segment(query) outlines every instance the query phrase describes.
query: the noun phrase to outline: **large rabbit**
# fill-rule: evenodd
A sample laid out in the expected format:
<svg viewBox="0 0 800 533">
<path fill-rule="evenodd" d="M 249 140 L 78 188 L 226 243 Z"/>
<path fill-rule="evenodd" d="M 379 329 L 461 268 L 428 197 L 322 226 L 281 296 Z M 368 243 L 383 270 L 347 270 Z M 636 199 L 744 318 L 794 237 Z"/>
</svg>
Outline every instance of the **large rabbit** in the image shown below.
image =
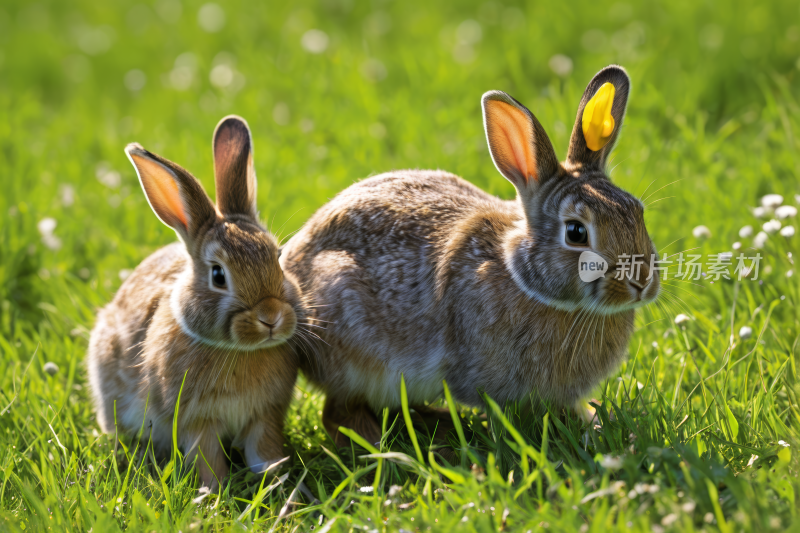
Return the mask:
<svg viewBox="0 0 800 533">
<path fill-rule="evenodd" d="M 655 299 L 660 288 L 657 272 L 650 277 L 649 258 L 656 252 L 643 222 L 643 203 L 611 182 L 603 169 L 622 126 L 631 82 L 623 68 L 609 65 L 591 80 L 581 100 L 565 163 L 560 163 L 542 126 L 526 108 L 505 93 L 495 91 L 484 94 L 482 102 L 487 141 L 496 167 L 517 189 L 518 199 L 505 202 L 446 172 L 417 170 L 392 172 L 367 179 L 348 188 L 319 210 L 283 249 L 282 262 L 315 300 L 315 315 L 327 325 L 316 357 L 304 372 L 328 395 L 323 417 L 326 429 L 335 436 L 339 425 L 352 427 L 374 442 L 381 435 L 373 412 L 400 404 L 400 374 L 404 374 L 411 406 L 440 398 L 445 378 L 456 400 L 472 406 L 481 404 L 479 389 L 499 401 L 521 399 L 531 394 L 572 407 L 622 362 L 633 326 L 635 309 Z M 579 278 L 579 256 L 587 250 L 600 255 L 610 266 L 606 275 L 589 283 Z M 617 280 L 614 272 L 621 254 L 642 254 L 645 264 Z"/>
<path fill-rule="evenodd" d="M 297 358 L 292 343 L 296 328 L 301 327 L 305 313 L 298 284 L 280 269 L 277 240 L 259 223 L 256 205 L 256 184 L 250 131 L 244 119 L 232 116 L 222 120 L 214 131 L 213 144 L 217 202 L 214 206 L 198 181 L 184 169 L 134 144 L 125 147 L 151 207 L 160 220 L 177 232 L 181 242 L 162 248 L 142 262 L 120 288 L 113 301 L 99 313 L 89 344 L 88 369 L 100 427 L 106 432 L 119 431 L 145 440 L 150 437 L 157 452 L 170 450 L 175 409 L 180 394 L 177 425 L 179 445 L 197 464 L 203 486 L 214 488 L 229 473 L 221 441 L 242 448 L 248 467 L 260 473 L 283 456 L 282 428 L 297 374 Z"/>
</svg>

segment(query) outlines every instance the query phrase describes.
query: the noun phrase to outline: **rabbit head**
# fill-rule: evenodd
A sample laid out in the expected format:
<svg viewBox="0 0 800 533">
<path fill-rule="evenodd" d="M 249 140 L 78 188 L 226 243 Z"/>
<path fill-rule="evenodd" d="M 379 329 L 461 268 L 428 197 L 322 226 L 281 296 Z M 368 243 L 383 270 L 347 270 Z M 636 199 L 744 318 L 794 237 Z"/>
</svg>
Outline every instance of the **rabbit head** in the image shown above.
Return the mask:
<svg viewBox="0 0 800 533">
<path fill-rule="evenodd" d="M 295 281 L 285 275 L 279 264 L 278 242 L 259 222 L 256 204 L 256 177 L 253 163 L 252 138 L 246 122 L 239 117 L 228 116 L 218 124 L 213 137 L 213 149 L 217 204 L 213 204 L 197 179 L 182 167 L 144 149 L 138 144 L 129 144 L 125 150 L 136 171 L 150 206 L 161 221 L 175 231 L 185 246 L 190 266 L 178 274 L 170 299 L 172 313 L 184 332 L 197 341 L 217 347 L 241 350 L 257 350 L 286 342 L 294 334 L 301 308 L 299 288 Z"/>
<path fill-rule="evenodd" d="M 607 157 L 617 140 L 626 110 L 630 81 L 624 69 L 618 66 L 609 66 L 598 73 L 588 85 L 581 101 L 572 133 L 566 162 L 560 163 L 542 126 L 529 110 L 510 96 L 500 91 L 487 92 L 482 99 L 484 123 L 491 155 L 497 168 L 516 188 L 525 216 L 504 244 L 505 260 L 517 284 L 529 295 L 549 305 L 565 311 L 584 309 L 603 314 L 612 314 L 636 308 L 656 299 L 659 289 L 658 270 L 651 268 L 656 251 L 645 227 L 642 202 L 612 183 L 605 171 Z M 604 275 L 585 281 L 580 274 L 581 265 L 591 260 L 607 268 Z"/>
</svg>

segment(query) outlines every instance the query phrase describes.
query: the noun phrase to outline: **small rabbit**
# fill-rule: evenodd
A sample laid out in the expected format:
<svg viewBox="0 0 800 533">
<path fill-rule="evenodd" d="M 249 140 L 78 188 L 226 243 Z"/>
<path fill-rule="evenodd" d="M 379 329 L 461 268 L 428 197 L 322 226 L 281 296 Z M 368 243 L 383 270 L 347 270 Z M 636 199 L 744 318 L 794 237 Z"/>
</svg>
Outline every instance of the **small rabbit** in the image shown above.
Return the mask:
<svg viewBox="0 0 800 533">
<path fill-rule="evenodd" d="M 190 462 L 196 457 L 202 486 L 215 490 L 229 471 L 221 441 L 242 448 L 247 465 L 258 474 L 283 457 L 283 419 L 291 399 L 298 368 L 293 336 L 306 318 L 302 295 L 294 278 L 281 270 L 277 240 L 259 223 L 256 202 L 256 183 L 250 130 L 243 119 L 231 115 L 220 122 L 214 132 L 213 145 L 217 206 L 213 204 L 198 181 L 187 170 L 132 143 L 125 150 L 136 171 L 150 206 L 161 221 L 176 231 L 181 242 L 162 248 L 143 261 L 120 288 L 113 301 L 100 312 L 90 338 L 87 364 L 99 423 L 103 431 L 124 433 L 145 440 L 151 438 L 156 451 L 162 454 L 172 447 L 172 423 L 177 412 L 178 443 Z"/>
<path fill-rule="evenodd" d="M 481 404 L 479 389 L 498 401 L 519 400 L 531 394 L 572 408 L 624 359 L 636 309 L 655 299 L 659 291 L 658 271 L 651 276 L 649 258 L 656 252 L 644 224 L 642 202 L 613 184 L 603 169 L 622 126 L 630 85 L 629 77 L 622 67 L 608 66 L 591 80 L 582 98 L 565 162 L 560 164 L 544 128 L 525 107 L 502 91 L 487 92 L 481 100 L 490 153 L 497 168 L 517 189 L 518 198 L 505 202 L 446 172 L 415 170 L 393 172 L 369 178 L 346 189 L 319 210 L 284 247 L 282 260 L 315 302 L 315 317 L 327 323 L 321 335 L 327 343 L 304 372 L 328 395 L 322 421 L 334 437 L 340 424 L 351 427 L 373 442 L 381 438 L 374 412 L 400 406 L 400 378 L 403 373 L 412 407 L 441 397 L 445 378 L 456 401 L 475 406 Z M 587 250 L 599 255 L 611 268 L 604 277 L 585 283 L 579 276 L 579 257 Z M 644 265 L 619 280 L 614 274 L 620 254 L 642 254 Z"/>
</svg>

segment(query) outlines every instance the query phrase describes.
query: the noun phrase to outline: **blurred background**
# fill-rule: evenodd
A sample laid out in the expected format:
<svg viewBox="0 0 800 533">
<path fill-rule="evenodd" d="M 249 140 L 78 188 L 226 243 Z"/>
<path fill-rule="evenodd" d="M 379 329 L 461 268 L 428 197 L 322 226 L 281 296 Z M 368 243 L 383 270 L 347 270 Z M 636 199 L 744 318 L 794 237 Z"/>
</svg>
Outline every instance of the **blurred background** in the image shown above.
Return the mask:
<svg viewBox="0 0 800 533">
<path fill-rule="evenodd" d="M 245 116 L 253 130 L 262 217 L 283 237 L 292 233 L 322 204 L 356 179 L 398 168 L 441 168 L 455 173 L 502 197 L 513 197 L 513 189 L 494 169 L 485 146 L 479 104 L 482 92 L 502 88 L 527 105 L 542 122 L 563 158 L 581 92 L 593 74 L 608 63 L 627 67 L 634 83 L 625 130 L 612 163 L 615 181 L 639 195 L 654 178 L 662 185 L 685 177 L 670 200 L 649 212 L 651 232 L 662 245 L 687 234 L 698 223 L 732 235 L 736 228 L 715 228 L 716 221 L 738 216 L 746 201 L 794 185 L 798 170 L 795 135 L 800 54 L 800 4 L 793 0 L 763 2 L 674 0 L 669 2 L 513 1 L 436 2 L 335 0 L 279 2 L 207 2 L 182 0 L 37 2 L 8 0 L 0 4 L 0 224 L 3 234 L 0 298 L 27 312 L 51 291 L 40 281 L 64 274 L 77 283 L 90 283 L 100 304 L 143 257 L 175 236 L 151 214 L 122 148 L 133 140 L 193 171 L 213 197 L 210 139 L 215 123 L 229 112 Z"/>
</svg>

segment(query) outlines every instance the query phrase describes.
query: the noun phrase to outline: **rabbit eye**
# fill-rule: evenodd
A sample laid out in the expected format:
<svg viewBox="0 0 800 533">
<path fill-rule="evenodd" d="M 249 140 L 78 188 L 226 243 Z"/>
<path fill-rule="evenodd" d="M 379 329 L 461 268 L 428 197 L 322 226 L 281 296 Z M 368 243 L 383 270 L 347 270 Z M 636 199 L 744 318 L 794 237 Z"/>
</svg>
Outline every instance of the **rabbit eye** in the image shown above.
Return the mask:
<svg viewBox="0 0 800 533">
<path fill-rule="evenodd" d="M 218 288 L 226 288 L 226 279 L 224 270 L 221 266 L 217 265 L 213 265 L 211 271 L 211 280 L 213 285 Z"/>
<path fill-rule="evenodd" d="M 586 245 L 588 242 L 588 232 L 585 226 L 581 222 L 575 221 L 566 221 L 566 243 L 572 245 Z"/>
</svg>

